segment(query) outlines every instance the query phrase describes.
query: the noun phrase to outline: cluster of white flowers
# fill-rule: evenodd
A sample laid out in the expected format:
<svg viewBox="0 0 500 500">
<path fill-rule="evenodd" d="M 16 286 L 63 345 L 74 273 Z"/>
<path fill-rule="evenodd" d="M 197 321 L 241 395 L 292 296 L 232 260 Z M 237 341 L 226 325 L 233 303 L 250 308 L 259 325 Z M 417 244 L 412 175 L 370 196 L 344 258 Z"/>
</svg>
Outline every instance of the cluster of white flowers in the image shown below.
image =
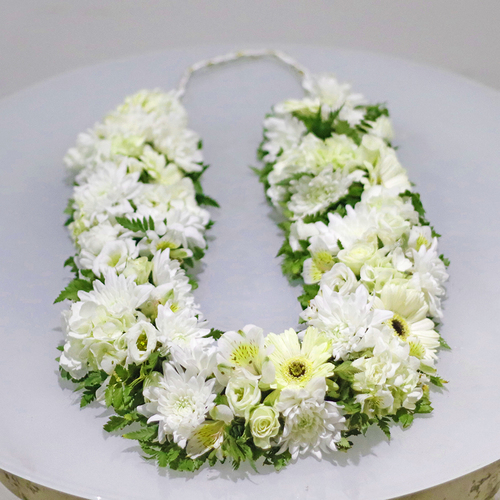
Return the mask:
<svg viewBox="0 0 500 500">
<path fill-rule="evenodd" d="M 435 323 L 441 318 L 447 272 L 437 250 L 437 239 L 423 217 L 406 174 L 390 144 L 392 129 L 386 111 L 365 105 L 363 98 L 328 74 L 305 79 L 306 98 L 279 103 L 265 121 L 264 141 L 261 146 L 268 197 L 289 221 L 284 254 L 311 294 L 300 317 L 307 326 L 301 333 L 290 329 L 280 334 L 267 334 L 253 324 L 236 331 L 222 332 L 209 330 L 195 301 L 185 266 L 202 257 L 207 245 L 203 234 L 210 224 L 209 213 L 198 205 L 199 196 L 206 198 L 197 179 L 203 170 L 200 138 L 187 127 L 187 115 L 175 93 L 142 91 L 131 97 L 102 123 L 78 137 L 77 146 L 69 151 L 64 161 L 75 174 L 74 196 L 69 205 L 69 229 L 78 252 L 69 262 L 77 276 L 60 297 L 74 300 L 69 310 L 64 312 L 65 342 L 59 365 L 74 379 L 84 381 L 95 372 L 102 376 L 96 398 L 116 407 L 114 398 L 107 395 L 110 384 L 129 384 L 129 396 L 138 384 L 140 392 L 135 414 L 159 429 L 153 438 L 164 460 L 212 458 L 236 460 L 264 456 L 269 464 L 286 451 L 293 460 L 306 452 L 321 458 L 323 453 L 351 446 L 345 437 L 363 430 L 351 414 L 362 413 L 371 424 L 399 411 L 415 412 L 434 373 L 440 339 Z M 137 373 L 135 381 L 120 379 L 122 373 Z"/>
<path fill-rule="evenodd" d="M 394 413 L 400 407 L 413 410 L 430 375 L 435 373 L 436 353 L 441 344 L 434 322 L 442 317 L 441 301 L 445 293 L 444 284 L 448 277 L 445 266 L 437 251 L 437 240 L 429 226 L 421 223 L 422 219 L 412 203 L 411 184 L 390 143 L 393 134 L 389 117 L 382 113 L 373 121 L 365 120 L 362 96 L 350 94 L 347 86 L 339 84 L 332 75 L 323 75 L 308 82 L 309 97 L 301 101 L 289 101 L 275 106 L 273 115 L 266 119 L 262 150 L 269 169 L 267 193 L 273 204 L 291 220 L 288 243 L 292 252 L 302 252 L 306 247 L 308 256 L 303 263 L 302 276 L 305 284 L 318 284 L 318 294 L 311 299 L 301 316 L 304 321 L 326 336 L 331 342 L 331 355 L 335 361 L 350 361 L 357 370 L 353 384 L 357 399 L 367 414 L 381 416 Z M 331 119 L 349 123 L 345 134 L 331 133 L 322 139 L 315 134 L 315 127 Z M 349 187 L 356 183 L 360 198 L 349 197 Z"/>
<path fill-rule="evenodd" d="M 131 97 L 102 123 L 78 137 L 77 146 L 69 151 L 65 159 L 67 166 L 75 172 L 74 196 L 69 205 L 72 216 L 68 225 L 78 251 L 73 261 L 81 282 L 87 277 L 92 284 L 91 291 L 78 290 L 78 299 L 64 315 L 66 340 L 60 360 L 61 367 L 77 380 L 94 371 L 104 371 L 111 378 L 117 366 L 143 365 L 156 350 L 166 359 L 161 380 L 157 371 L 143 390 L 146 396 L 145 414 L 155 408 L 150 421 L 159 421 L 159 438 L 164 440 L 167 434 L 183 447 L 193 431 L 205 418 L 215 399 L 213 372 L 215 368 L 215 357 L 209 353 L 214 339 L 205 338 L 209 332 L 193 297 L 191 284 L 181 264 L 197 250 L 206 248 L 204 232 L 209 222 L 209 213 L 198 205 L 193 181 L 189 174 L 203 169 L 198 135 L 187 128 L 186 112 L 174 93 L 142 91 Z"/>
</svg>

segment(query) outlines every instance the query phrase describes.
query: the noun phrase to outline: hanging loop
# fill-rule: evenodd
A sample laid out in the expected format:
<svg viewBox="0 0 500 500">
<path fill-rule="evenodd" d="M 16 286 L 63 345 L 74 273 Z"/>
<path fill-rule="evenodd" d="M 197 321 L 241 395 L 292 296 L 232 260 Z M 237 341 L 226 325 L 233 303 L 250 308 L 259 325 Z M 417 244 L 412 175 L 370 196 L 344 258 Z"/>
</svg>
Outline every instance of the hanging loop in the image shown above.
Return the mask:
<svg viewBox="0 0 500 500">
<path fill-rule="evenodd" d="M 187 68 L 182 77 L 177 87 L 177 95 L 180 99 L 184 96 L 188 84 L 193 74 L 203 69 L 226 64 L 242 59 L 253 59 L 270 58 L 275 59 L 283 63 L 294 71 L 299 77 L 302 84 L 309 75 L 309 71 L 286 54 L 280 51 L 268 49 L 250 49 L 230 53 L 212 58 L 200 61 Z"/>
</svg>

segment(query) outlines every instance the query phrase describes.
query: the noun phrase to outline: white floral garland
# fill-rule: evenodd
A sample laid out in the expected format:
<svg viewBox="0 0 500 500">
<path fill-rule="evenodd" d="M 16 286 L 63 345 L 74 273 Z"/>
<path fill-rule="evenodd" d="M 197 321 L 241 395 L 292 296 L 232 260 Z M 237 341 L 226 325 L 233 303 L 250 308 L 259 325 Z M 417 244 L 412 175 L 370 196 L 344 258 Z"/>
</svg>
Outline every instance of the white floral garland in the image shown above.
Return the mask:
<svg viewBox="0 0 500 500">
<path fill-rule="evenodd" d="M 76 276 L 56 300 L 72 299 L 71 308 L 64 312 L 65 340 L 60 359 L 61 374 L 82 388 L 82 407 L 96 399 L 116 411 L 104 428 L 111 432 L 132 424 L 139 427 L 123 436 L 139 440 L 146 456 L 174 469 L 193 471 L 203 464 L 231 459 L 235 468 L 244 460 L 265 462 L 279 468 L 306 451 L 316 456 L 351 447 L 350 438 L 376 423 L 388 436 L 390 420 L 409 426 L 415 413 L 430 413 L 429 382 L 440 386 L 445 382 L 436 375 L 435 363 L 440 346 L 446 346 L 437 331 L 446 278 L 445 260 L 437 254 L 437 236 L 424 218 L 423 209 L 391 144 L 393 130 L 385 107 L 370 105 L 331 75 L 312 76 L 283 54 L 258 50 L 245 56 L 274 55 L 304 76 L 305 99 L 280 102 L 266 119 L 259 155 L 266 165 L 258 172 L 269 199 L 284 215 L 283 272 L 293 279 L 304 279 L 301 320 L 307 327 L 297 334 L 292 328 L 276 336 L 250 324 L 235 333 L 208 329 L 191 291 L 196 284 L 188 272 L 207 247 L 204 233 L 212 224 L 209 213 L 199 205 L 218 205 L 204 193 L 199 180 L 204 170 L 200 138 L 187 127 L 187 114 L 180 101 L 190 74 L 200 68 L 239 58 L 241 53 L 192 66 L 176 92 L 142 91 L 130 97 L 101 123 L 80 136 L 64 160 L 75 175 L 74 195 L 68 205 L 68 227 L 78 253 L 66 261 Z"/>
</svg>

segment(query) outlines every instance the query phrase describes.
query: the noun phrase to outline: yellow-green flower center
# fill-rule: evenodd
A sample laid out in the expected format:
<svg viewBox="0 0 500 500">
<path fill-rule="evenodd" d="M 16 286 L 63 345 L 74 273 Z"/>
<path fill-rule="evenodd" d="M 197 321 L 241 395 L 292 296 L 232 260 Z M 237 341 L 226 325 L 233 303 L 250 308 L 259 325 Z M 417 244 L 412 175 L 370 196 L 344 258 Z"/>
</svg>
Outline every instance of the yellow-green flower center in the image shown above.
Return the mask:
<svg viewBox="0 0 500 500">
<path fill-rule="evenodd" d="M 199 441 L 204 448 L 213 448 L 221 436 L 224 427 L 224 423 L 220 421 L 217 422 L 203 425 L 196 430 L 195 436 Z"/>
<path fill-rule="evenodd" d="M 115 267 L 119 262 L 121 258 L 121 254 L 118 252 L 119 253 L 111 254 L 109 258 L 108 265 L 111 267 Z"/>
<path fill-rule="evenodd" d="M 259 350 L 258 346 L 254 344 L 248 343 L 240 343 L 233 351 L 230 357 L 230 361 L 234 364 L 240 366 L 247 366 L 253 363 L 254 359 L 257 357 Z"/>
<path fill-rule="evenodd" d="M 299 385 L 304 385 L 308 382 L 311 377 L 312 373 L 312 364 L 309 360 L 304 357 L 296 357 L 288 360 L 283 364 L 280 371 L 284 379 L 289 383 Z"/>
<path fill-rule="evenodd" d="M 410 329 L 408 324 L 405 319 L 396 313 L 394 313 L 393 317 L 387 321 L 388 326 L 390 327 L 395 335 L 404 340 L 410 335 Z"/>
<path fill-rule="evenodd" d="M 417 239 L 416 245 L 417 251 L 422 247 L 420 246 L 424 246 L 428 248 L 430 245 L 428 240 L 422 235 L 420 235 Z"/>
<path fill-rule="evenodd" d="M 419 359 L 423 359 L 425 355 L 425 348 L 422 344 L 421 342 L 417 341 L 415 342 L 411 342 L 409 343 L 410 347 L 410 355 L 418 358 Z"/>
<path fill-rule="evenodd" d="M 322 251 L 316 252 L 313 256 L 313 260 L 317 267 L 321 272 L 325 272 L 331 269 L 334 263 L 334 259 L 332 255 L 326 251 Z"/>
<path fill-rule="evenodd" d="M 147 350 L 147 335 L 143 332 L 138 338 L 136 342 L 136 343 L 138 350 L 143 352 Z"/>
<path fill-rule="evenodd" d="M 178 248 L 179 245 L 173 242 L 169 241 L 164 241 L 160 240 L 156 245 L 157 250 L 161 250 L 162 251 L 166 249 L 174 249 Z"/>
</svg>

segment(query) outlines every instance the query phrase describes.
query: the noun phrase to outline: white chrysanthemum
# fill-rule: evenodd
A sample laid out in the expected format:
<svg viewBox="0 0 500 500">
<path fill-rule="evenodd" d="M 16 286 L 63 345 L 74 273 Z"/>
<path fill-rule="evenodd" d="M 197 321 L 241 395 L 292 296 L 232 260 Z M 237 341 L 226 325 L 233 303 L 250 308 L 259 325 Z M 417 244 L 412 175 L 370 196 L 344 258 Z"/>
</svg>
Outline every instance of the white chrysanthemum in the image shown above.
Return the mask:
<svg viewBox="0 0 500 500">
<path fill-rule="evenodd" d="M 217 351 L 213 343 L 209 346 L 205 343 L 194 340 L 188 345 L 184 345 L 172 344 L 170 350 L 171 357 L 175 364 L 183 367 L 186 372 L 199 375 L 205 378 L 210 378 L 215 375 L 217 364 Z"/>
<path fill-rule="evenodd" d="M 74 197 L 77 210 L 74 215 L 75 220 L 82 218 L 88 222 L 88 227 L 93 224 L 99 214 L 108 214 L 112 216 L 121 216 L 127 213 L 131 213 L 133 210 L 128 200 L 136 196 L 140 190 L 142 185 L 138 181 L 139 173 L 134 173 L 128 174 L 126 162 L 123 162 L 118 166 L 112 163 L 103 163 L 99 167 L 89 178 L 88 183 L 75 187 L 74 192 Z"/>
<path fill-rule="evenodd" d="M 234 377 L 239 375 L 254 380 L 259 380 L 264 384 L 270 384 L 274 379 L 274 366 L 269 360 L 270 349 L 266 348 L 264 340 L 263 330 L 255 325 L 247 325 L 242 329 L 237 332 L 233 331 L 228 331 L 218 339 L 218 352 L 217 356 L 218 364 L 218 379 L 223 383 L 227 383 L 230 377 Z"/>
<path fill-rule="evenodd" d="M 388 116 L 382 115 L 373 122 L 367 122 L 371 127 L 370 134 L 381 138 L 388 141 L 392 141 L 394 134 L 391 121 Z"/>
<path fill-rule="evenodd" d="M 154 141 L 154 145 L 156 149 L 166 155 L 169 160 L 174 162 L 186 172 L 198 172 L 202 170 L 203 155 L 199 147 L 200 137 L 193 131 L 189 129 L 180 129 L 175 131 L 171 130 L 165 130 L 165 133 L 155 134 Z"/>
<path fill-rule="evenodd" d="M 361 147 L 358 149 L 358 158 L 363 161 L 364 166 L 368 172 L 368 177 L 362 180 L 366 187 L 377 185 L 381 185 L 386 188 L 396 190 L 398 194 L 412 188 L 408 178 L 406 171 L 402 166 L 397 158 L 396 152 L 386 144 L 384 140 L 373 135 L 367 134 L 363 136 Z"/>
<path fill-rule="evenodd" d="M 344 170 L 329 171 L 325 169 L 316 176 L 312 177 L 305 175 L 296 180 L 291 180 L 289 190 L 292 195 L 290 200 L 287 205 L 288 209 L 293 213 L 293 220 L 299 219 L 307 215 L 319 213 L 323 211 L 332 204 L 336 202 L 346 195 L 350 186 L 353 181 L 353 177 Z"/>
<path fill-rule="evenodd" d="M 90 303 L 106 308 L 107 314 L 111 315 L 116 318 L 121 318 L 131 314 L 135 314 L 135 310 L 141 306 L 150 294 L 154 287 L 150 284 L 137 285 L 131 277 L 127 278 L 122 275 L 118 275 L 114 272 L 110 271 L 105 273 L 105 279 L 104 283 L 98 280 L 93 281 L 94 289 L 89 292 L 79 291 L 78 295 L 83 304 Z"/>
<path fill-rule="evenodd" d="M 418 223 L 419 217 L 410 200 L 405 201 L 397 194 L 396 190 L 384 188 L 383 186 L 374 186 L 364 190 L 361 204 L 366 205 L 368 209 L 375 209 L 377 213 L 377 235 L 386 246 L 394 246 L 401 239 L 403 235 L 408 233 L 412 225 Z"/>
<path fill-rule="evenodd" d="M 284 389 L 280 395 L 280 398 L 276 405 L 276 409 L 284 414 L 285 422 L 283 432 L 277 444 L 281 447 L 279 453 L 288 449 L 294 461 L 299 454 L 312 453 L 317 459 L 322 459 L 322 451 L 327 453 L 337 449 L 335 444 L 341 440 L 341 431 L 345 429 L 345 419 L 342 415 L 341 410 L 336 403 L 323 401 L 326 388 L 326 384 L 324 378 L 317 378 L 310 381 L 306 387 L 299 390 Z"/>
<path fill-rule="evenodd" d="M 117 273 L 123 272 L 128 262 L 138 257 L 139 251 L 135 243 L 131 238 L 108 241 L 103 247 L 100 253 L 94 259 L 92 254 L 82 251 L 80 260 L 80 265 L 84 270 L 90 264 L 93 272 L 97 277 L 111 269 L 115 269 Z"/>
<path fill-rule="evenodd" d="M 359 242 L 370 242 L 376 240 L 376 236 L 378 224 L 378 214 L 377 210 L 362 203 L 357 203 L 354 208 L 349 205 L 346 206 L 347 214 L 343 217 L 336 213 L 328 213 L 329 220 L 328 231 L 332 234 L 332 238 L 340 241 L 343 249 L 350 250 L 353 245 Z"/>
<path fill-rule="evenodd" d="M 185 271 L 180 266 L 178 261 L 170 258 L 170 253 L 168 249 L 156 252 L 152 260 L 153 266 L 153 281 L 156 286 L 159 286 L 167 284 L 172 284 L 172 287 L 182 289 L 183 293 L 187 295 L 191 290 L 191 285 L 189 285 L 189 280 L 186 276 Z"/>
<path fill-rule="evenodd" d="M 144 390 L 145 397 L 149 402 L 137 409 L 148 417 L 148 423 L 158 422 L 158 439 L 161 444 L 168 438 L 172 440 L 183 448 L 195 431 L 205 420 L 208 413 L 214 406 L 214 400 L 216 396 L 212 391 L 215 379 L 207 380 L 203 377 L 174 367 L 171 363 L 165 362 L 163 366 L 164 375 L 160 379 L 157 387 L 149 387 Z"/>
<path fill-rule="evenodd" d="M 151 146 L 146 145 L 143 150 L 138 166 L 145 170 L 148 174 L 152 182 L 156 182 L 163 185 L 171 185 L 177 183 L 183 178 L 183 174 L 175 163 L 167 163 L 165 155 L 157 153 Z"/>
<path fill-rule="evenodd" d="M 394 312 L 394 316 L 386 322 L 396 337 L 406 342 L 410 345 L 410 353 L 420 359 L 424 360 L 427 364 L 432 363 L 437 358 L 436 351 L 439 346 L 439 335 L 434 329 L 434 324 L 431 320 L 427 318 L 428 306 L 425 300 L 424 293 L 406 286 L 388 283 L 380 292 L 379 298 L 376 302 L 376 306 Z"/>
<path fill-rule="evenodd" d="M 95 257 L 100 253 L 105 244 L 117 240 L 119 233 L 124 229 L 118 225 L 112 225 L 109 221 L 105 221 L 92 227 L 89 230 L 85 231 L 78 236 L 76 241 L 80 248 L 82 253 L 87 252 Z M 82 265 L 83 268 L 90 269 L 93 265 Z M 83 258 L 81 255 L 80 260 Z"/>
<path fill-rule="evenodd" d="M 441 301 L 445 295 L 445 291 L 444 284 L 448 278 L 446 267 L 440 258 L 437 249 L 437 239 L 434 238 L 429 249 L 424 245 L 420 246 L 419 250 L 411 250 L 411 254 L 413 262 L 412 273 L 413 271 L 412 283 L 415 287 L 423 292 L 429 307 L 429 312 L 432 317 L 442 318 L 442 312 Z"/>
<path fill-rule="evenodd" d="M 263 151 L 267 152 L 263 159 L 267 162 L 271 163 L 275 161 L 280 153 L 297 146 L 304 135 L 306 134 L 307 130 L 303 122 L 290 115 L 285 115 L 282 117 L 270 116 L 264 120 L 264 133 L 266 140 L 262 147 Z"/>
<path fill-rule="evenodd" d="M 365 111 L 354 108 L 366 102 L 361 94 L 352 94 L 350 84 L 340 84 L 333 74 L 322 74 L 318 75 L 308 75 L 304 80 L 303 87 L 309 92 L 310 96 L 300 100 L 289 100 L 279 104 L 274 108 L 277 113 L 288 113 L 296 111 L 309 114 L 316 114 L 321 108 L 321 114 L 323 119 L 327 119 L 331 113 L 338 111 L 340 108 L 339 119 L 348 121 L 352 125 L 358 124 L 362 119 Z"/>
<path fill-rule="evenodd" d="M 127 355 L 127 345 L 123 335 L 143 317 L 136 309 L 145 301 L 153 286 L 149 284 L 137 286 L 132 277 L 117 276 L 114 272 L 107 272 L 104 284 L 98 280 L 94 281 L 94 290 L 89 292 L 79 291 L 80 301 L 73 303 L 70 310 L 65 316 L 66 342 L 60 364 L 66 370 L 75 378 L 81 378 L 90 370 L 103 370 L 110 374 L 114 371 L 114 367 L 124 361 Z"/>
<path fill-rule="evenodd" d="M 195 313 L 187 307 L 182 307 L 179 311 L 173 312 L 171 306 L 167 305 L 158 305 L 158 314 L 155 322 L 158 329 L 158 341 L 163 344 L 162 352 L 165 354 L 172 345 L 187 346 L 193 341 L 203 345 L 211 344 L 211 340 L 204 338 L 211 331 L 200 327 L 205 323 L 200 323 Z"/>
<path fill-rule="evenodd" d="M 342 135 L 334 135 L 326 140 L 322 140 L 310 132 L 302 140 L 298 147 L 287 150 L 279 157 L 268 177 L 271 186 L 267 193 L 276 207 L 282 202 L 287 192 L 287 188 L 278 184 L 298 173 L 306 173 L 312 175 L 318 175 L 323 169 L 334 170 L 354 167 L 356 163 L 356 151 L 358 147 L 352 139 Z"/>
<path fill-rule="evenodd" d="M 297 388 L 304 387 L 314 378 L 332 376 L 334 368 L 333 364 L 327 362 L 331 355 L 331 345 L 328 339 L 314 328 L 309 327 L 305 332 L 301 343 L 297 334 L 292 328 L 278 335 L 271 333 L 266 337 L 265 342 L 267 346 L 273 346 L 274 348 L 269 357 L 275 368 L 276 374 L 274 382 L 269 385 L 273 388 L 282 389 L 288 387 Z"/>
<path fill-rule="evenodd" d="M 289 243 L 291 247 L 294 252 L 301 250 L 300 240 L 308 241 L 312 237 L 319 234 L 319 230 L 316 224 L 312 223 L 305 223 L 300 219 L 291 224 L 290 228 L 289 239 Z"/>
<path fill-rule="evenodd" d="M 371 357 L 364 356 L 354 361 L 351 365 L 361 371 L 354 375 L 353 389 L 359 393 L 356 397 L 356 401 L 362 404 L 362 411 L 372 416 L 383 416 L 394 413 L 401 407 L 411 410 L 415 410 L 415 405 L 423 395 L 418 369 L 420 364 L 418 359 L 409 355 L 409 344 L 404 345 L 396 338 L 383 339 L 379 337 Z"/>
<path fill-rule="evenodd" d="M 90 170 L 97 165 L 109 160 L 111 156 L 111 141 L 100 139 L 94 130 L 88 130 L 87 132 L 81 133 L 77 137 L 76 146 L 69 149 L 64 158 L 64 162 L 68 169 L 78 172 L 82 169 L 86 168 Z"/>
<path fill-rule="evenodd" d="M 180 246 L 186 249 L 198 247 L 201 248 L 206 248 L 206 242 L 204 238 L 205 227 L 209 220 L 209 215 L 207 211 L 200 209 L 196 212 L 183 210 L 172 208 L 165 213 L 166 225 L 166 234 L 159 234 L 158 229 L 146 231 L 147 238 L 140 243 L 140 248 L 144 250 L 149 249 L 152 255 L 158 250 L 163 250 L 169 248 L 177 248 Z"/>
<path fill-rule="evenodd" d="M 310 305 L 300 316 L 325 335 L 331 341 L 331 354 L 336 360 L 345 358 L 352 352 L 360 351 L 374 346 L 374 339 L 382 328 L 385 321 L 392 317 L 392 312 L 372 308 L 373 299 L 363 285 L 359 286 L 354 293 L 343 295 L 337 292 L 333 292 L 328 286 L 322 284 L 320 294 L 310 301 Z"/>
<path fill-rule="evenodd" d="M 168 117 L 171 122 L 175 122 L 176 126 L 184 128 L 187 124 L 187 113 L 180 101 L 175 91 L 164 92 L 158 88 L 153 90 L 142 90 L 132 95 L 126 97 L 124 103 L 118 107 L 117 112 L 123 114 L 134 112 L 137 107 L 141 108 L 147 113 L 154 113 L 163 115 Z"/>
</svg>

